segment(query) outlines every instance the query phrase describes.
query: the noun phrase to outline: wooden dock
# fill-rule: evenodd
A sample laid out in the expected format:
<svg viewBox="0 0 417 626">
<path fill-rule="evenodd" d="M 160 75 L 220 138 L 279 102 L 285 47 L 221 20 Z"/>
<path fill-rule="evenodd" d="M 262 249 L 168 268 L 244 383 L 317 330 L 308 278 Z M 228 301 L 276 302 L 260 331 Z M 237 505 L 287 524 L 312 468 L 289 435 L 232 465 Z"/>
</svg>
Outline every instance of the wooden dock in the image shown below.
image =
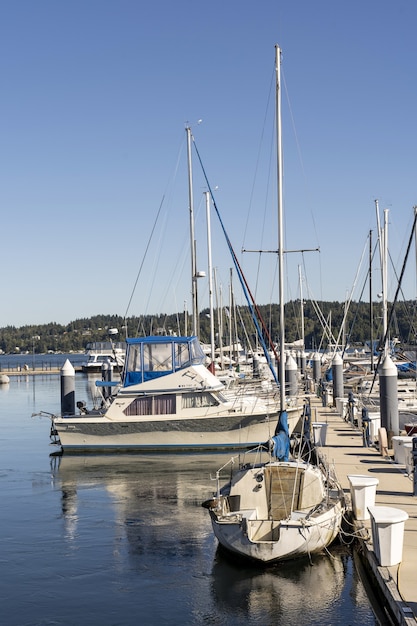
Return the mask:
<svg viewBox="0 0 417 626">
<path fill-rule="evenodd" d="M 398 624 L 409 626 L 417 623 L 417 496 L 413 495 L 414 489 L 413 476 L 408 476 L 405 467 L 394 462 L 393 451 L 388 449 L 389 456 L 383 456 L 376 447 L 363 447 L 362 432 L 350 423 L 345 421 L 333 407 L 323 408 L 320 401 L 315 397 L 311 399 L 312 411 L 312 422 L 327 423 L 327 430 L 325 446 L 319 448 L 320 454 L 329 465 L 334 465 L 339 480 L 350 503 L 350 483 L 347 475 L 362 475 L 378 479 L 375 502 L 376 506 L 392 507 L 406 512 L 409 516 L 404 526 L 403 556 L 401 564 L 388 567 L 380 567 L 375 554 L 372 535 L 371 520 L 354 521 L 354 533 L 359 536 L 359 543 L 363 560 L 379 587 L 391 614 Z"/>
</svg>

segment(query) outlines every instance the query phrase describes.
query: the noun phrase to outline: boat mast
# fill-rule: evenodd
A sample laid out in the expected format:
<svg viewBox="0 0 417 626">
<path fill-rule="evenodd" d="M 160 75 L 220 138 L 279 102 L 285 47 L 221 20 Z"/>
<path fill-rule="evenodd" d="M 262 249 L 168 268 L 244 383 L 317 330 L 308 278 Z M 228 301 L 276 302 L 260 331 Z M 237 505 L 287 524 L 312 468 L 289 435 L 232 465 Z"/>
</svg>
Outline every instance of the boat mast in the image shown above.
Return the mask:
<svg viewBox="0 0 417 626">
<path fill-rule="evenodd" d="M 384 227 L 382 235 L 383 239 L 383 256 L 382 267 L 383 285 L 382 289 L 383 299 L 383 337 L 385 337 L 383 348 L 385 358 L 389 353 L 388 344 L 388 295 L 387 291 L 388 279 L 387 271 L 388 255 L 388 209 L 384 209 Z"/>
<path fill-rule="evenodd" d="M 388 330 L 387 325 L 387 266 L 388 244 L 388 209 L 384 209 L 384 225 L 382 229 L 380 224 L 379 205 L 378 200 L 375 200 L 376 216 L 378 232 L 378 239 L 380 255 L 381 269 L 381 276 L 382 290 L 381 294 L 382 300 L 382 337 L 386 338 L 383 346 L 380 342 L 379 348 L 382 350 L 384 358 L 388 352 L 386 339 Z"/>
<path fill-rule="evenodd" d="M 372 291 L 372 229 L 369 232 L 369 300 L 370 304 L 369 313 L 370 335 L 371 355 L 371 372 L 375 371 L 374 370 L 374 364 L 373 327 L 373 314 Z"/>
<path fill-rule="evenodd" d="M 305 348 L 305 338 L 304 317 L 304 303 L 303 299 L 302 282 L 302 278 L 301 267 L 299 264 L 298 268 L 299 272 L 299 278 L 300 298 L 300 302 L 301 324 L 301 331 L 302 349 L 304 352 Z"/>
<path fill-rule="evenodd" d="M 285 394 L 285 338 L 284 315 L 284 272 L 283 215 L 283 205 L 282 182 L 283 177 L 282 170 L 282 140 L 281 117 L 281 101 L 280 86 L 281 78 L 280 73 L 281 51 L 278 45 L 275 46 L 276 93 L 276 131 L 277 153 L 277 192 L 278 214 L 278 249 L 279 271 L 279 307 L 280 329 L 279 335 L 280 351 L 279 371 L 280 393 L 280 404 L 281 410 L 284 410 L 286 405 Z"/>
<path fill-rule="evenodd" d="M 211 363 L 211 370 L 214 374 L 215 351 L 214 338 L 214 313 L 213 298 L 212 261 L 211 238 L 211 226 L 210 203 L 210 191 L 205 191 L 206 207 L 207 235 L 208 263 L 208 273 L 209 295 L 210 330 Z"/>
<path fill-rule="evenodd" d="M 190 219 L 190 236 L 191 258 L 192 309 L 192 318 L 193 336 L 199 336 L 198 311 L 197 281 L 196 258 L 196 248 L 194 224 L 193 184 L 192 177 L 191 143 L 191 128 L 187 126 L 186 128 L 187 138 L 187 150 L 188 172 L 189 207 Z"/>
</svg>

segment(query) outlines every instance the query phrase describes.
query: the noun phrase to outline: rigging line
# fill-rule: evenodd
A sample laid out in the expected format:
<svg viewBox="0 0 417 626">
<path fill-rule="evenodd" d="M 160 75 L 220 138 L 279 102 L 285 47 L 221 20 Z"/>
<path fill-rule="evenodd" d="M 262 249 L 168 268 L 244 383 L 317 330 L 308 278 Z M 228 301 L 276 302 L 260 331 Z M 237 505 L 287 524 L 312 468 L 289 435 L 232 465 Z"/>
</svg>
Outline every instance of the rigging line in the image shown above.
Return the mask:
<svg viewBox="0 0 417 626">
<path fill-rule="evenodd" d="M 142 271 L 143 267 L 149 248 L 159 217 L 163 205 L 165 200 L 166 190 L 162 197 L 156 217 L 148 241 L 137 276 L 129 299 L 124 318 L 126 320 L 132 301 L 137 285 L 138 281 Z M 182 148 L 182 144 L 178 152 L 177 160 L 176 165 L 174 170 L 175 174 L 178 170 Z"/>
<path fill-rule="evenodd" d="M 311 301 L 315 312 L 322 327 L 322 338 L 320 344 L 320 348 L 324 340 L 325 336 L 327 336 L 328 340 L 334 344 L 337 342 L 334 336 L 328 321 L 325 317 L 318 304 L 317 300 L 315 300 L 307 282 L 307 287 L 309 298 Z"/>
<path fill-rule="evenodd" d="M 266 211 L 268 204 L 270 181 L 272 162 L 273 138 L 271 139 L 270 153 L 269 160 L 269 166 L 267 176 L 266 187 L 267 191 L 266 196 L 264 202 L 264 207 L 262 224 L 261 231 L 261 243 L 263 240 L 265 230 L 266 220 Z M 255 297 L 257 296 L 259 280 L 261 275 L 261 255 L 259 255 L 258 260 L 256 273 L 255 290 Z M 242 246 L 242 252 L 244 247 Z"/>
<path fill-rule="evenodd" d="M 289 111 L 289 114 L 295 139 L 297 150 L 298 155 L 303 176 L 305 184 L 308 186 L 307 176 L 306 176 L 303 159 L 302 158 L 301 148 L 296 129 L 295 120 L 292 108 L 288 90 L 285 78 L 285 72 L 286 71 L 282 70 L 282 80 L 283 84 Z M 313 224 L 315 236 L 318 244 L 319 240 L 314 216 L 314 214 L 310 208 L 310 213 Z"/>
<path fill-rule="evenodd" d="M 177 256 L 176 263 L 172 265 L 169 277 L 169 287 L 162 293 L 159 308 L 160 310 L 164 310 L 165 302 L 172 290 L 175 292 L 178 288 L 178 284 L 184 273 L 184 269 L 189 249 L 189 236 L 185 233 L 182 243 L 179 247 L 182 253 Z M 203 197 L 202 195 L 196 215 L 198 217 L 203 201 Z"/>
<path fill-rule="evenodd" d="M 244 232 L 244 236 L 243 240 L 245 242 L 248 225 L 249 218 L 249 214 L 252 204 L 256 179 L 258 171 L 260 160 L 261 145 L 263 144 L 263 139 L 265 131 L 266 125 L 266 121 L 271 99 L 271 95 L 274 82 L 274 78 L 275 68 L 274 69 L 271 80 L 269 94 L 268 92 L 267 104 L 265 112 L 261 134 L 261 138 L 260 138 L 257 157 L 256 162 L 254 178 L 251 191 Z"/>
<path fill-rule="evenodd" d="M 165 194 L 163 194 L 159 207 L 151 232 L 150 236 L 148 240 L 139 270 L 137 274 L 133 289 L 125 312 L 124 319 L 126 319 L 137 285 L 147 254 L 160 214 L 165 198 Z"/>
<path fill-rule="evenodd" d="M 246 326 L 243 320 L 241 312 L 240 306 L 237 307 L 237 312 L 243 331 L 244 335 L 246 339 L 247 346 L 254 352 L 253 347 L 251 343 L 251 341 L 247 332 Z"/>
<path fill-rule="evenodd" d="M 399 280 L 395 265 L 394 264 L 393 259 L 391 255 L 389 249 L 388 252 L 388 256 L 391 263 L 391 267 L 394 274 L 394 276 L 398 284 L 398 280 Z M 401 286 L 400 291 L 400 293 L 405 303 L 406 299 L 405 294 Z M 409 318 L 409 322 L 412 327 L 413 325 L 412 320 L 413 319 Z M 412 328 L 412 329 L 414 333 L 414 328 Z"/>
<path fill-rule="evenodd" d="M 276 350 L 258 307 L 255 302 L 252 294 L 227 233 L 221 217 L 209 182 L 198 150 L 193 135 L 192 137 L 193 142 L 200 164 L 201 168 L 209 190 L 211 198 L 228 246 L 247 300 L 255 326 L 261 342 L 264 353 L 272 374 L 277 385 L 279 384 L 277 373 L 272 364 L 271 358 L 265 343 L 264 337 L 259 326 L 259 321 L 267 338 L 271 349 L 277 361 L 279 360 Z M 282 411 L 285 408 L 281 407 Z"/>
<path fill-rule="evenodd" d="M 390 312 L 385 333 L 383 340 L 380 344 L 381 351 L 379 356 L 378 361 L 373 380 L 370 390 L 369 395 L 372 391 L 373 387 L 379 367 L 383 353 L 381 348 L 385 346 L 388 337 L 390 326 L 394 313 L 396 303 L 401 286 L 402 279 L 404 274 L 409 252 L 415 235 L 415 231 L 417 220 L 417 211 L 414 216 L 413 224 L 404 260 L 400 275 L 398 282 L 396 291 L 395 295 Z"/>
<path fill-rule="evenodd" d="M 367 280 L 369 276 L 369 269 L 365 278 L 358 300 L 355 313 L 352 321 L 350 327 L 348 334 L 346 338 L 345 346 L 342 354 L 342 358 L 344 357 L 347 347 L 350 341 L 353 330 L 354 325 L 357 319 L 359 312 L 360 304 L 366 286 Z M 377 248 L 377 244 L 375 244 L 373 253 L 371 258 L 371 262 L 372 262 L 376 253 Z M 368 241 L 370 236 L 368 234 Z M 371 351 L 373 348 L 371 345 Z"/>
<path fill-rule="evenodd" d="M 348 311 L 352 300 L 354 291 L 358 280 L 359 272 L 361 268 L 364 256 L 368 246 L 368 242 L 369 234 L 365 241 L 362 254 L 356 273 L 354 281 L 348 300 L 347 306 L 345 305 L 344 313 L 340 327 L 339 332 L 333 353 L 334 358 L 337 349 L 340 344 L 340 341 L 345 323 L 347 318 Z"/>
<path fill-rule="evenodd" d="M 271 133 L 271 140 L 269 160 L 269 164 L 267 177 L 266 186 L 267 191 L 264 203 L 263 219 L 262 223 L 261 236 L 261 242 L 263 241 L 265 229 L 266 219 L 266 211 L 268 204 L 269 191 L 270 185 L 270 181 L 272 166 L 272 157 L 274 145 L 273 133 Z M 261 274 L 261 255 L 258 259 L 258 264 L 256 277 L 255 296 L 257 296 L 258 284 L 259 279 Z"/>
</svg>

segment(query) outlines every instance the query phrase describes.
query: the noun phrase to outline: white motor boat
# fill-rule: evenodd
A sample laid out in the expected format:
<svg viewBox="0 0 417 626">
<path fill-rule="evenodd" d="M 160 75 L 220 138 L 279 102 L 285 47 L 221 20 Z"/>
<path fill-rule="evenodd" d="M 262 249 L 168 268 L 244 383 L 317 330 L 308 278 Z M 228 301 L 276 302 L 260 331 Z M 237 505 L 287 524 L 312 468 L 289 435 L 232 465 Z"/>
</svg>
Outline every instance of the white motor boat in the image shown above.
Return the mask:
<svg viewBox="0 0 417 626">
<path fill-rule="evenodd" d="M 253 447 L 268 440 L 274 432 L 280 407 L 277 388 L 268 397 L 255 394 L 251 395 L 241 392 L 224 394 L 224 386 L 204 365 L 205 357 L 197 337 L 155 336 L 151 337 L 127 339 L 127 352 L 122 384 L 117 394 L 110 398 L 99 408 L 88 410 L 83 402 L 77 402 L 81 414 L 52 416 L 51 439 L 66 451 L 124 451 L 129 450 L 152 451 L 244 449 Z M 291 431 L 299 421 L 301 411 L 293 397 L 287 407 Z"/>
<path fill-rule="evenodd" d="M 83 373 L 97 373 L 102 371 L 103 364 L 107 363 L 120 371 L 123 371 L 126 349 L 126 344 L 123 342 L 115 342 L 105 341 L 101 342 L 91 342 L 86 345 L 86 361 L 81 366 Z"/>
</svg>

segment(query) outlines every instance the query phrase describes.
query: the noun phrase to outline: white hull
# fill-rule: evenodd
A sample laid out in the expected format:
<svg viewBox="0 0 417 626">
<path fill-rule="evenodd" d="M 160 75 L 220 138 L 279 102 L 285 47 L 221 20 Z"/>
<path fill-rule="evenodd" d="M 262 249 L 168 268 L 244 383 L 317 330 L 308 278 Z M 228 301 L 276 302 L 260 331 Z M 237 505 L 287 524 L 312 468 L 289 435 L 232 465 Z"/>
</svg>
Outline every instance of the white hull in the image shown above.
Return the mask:
<svg viewBox="0 0 417 626">
<path fill-rule="evenodd" d="M 123 343 L 119 342 L 114 343 L 108 342 L 93 342 L 88 344 L 87 349 L 85 354 L 86 358 L 86 362 L 81 365 L 82 371 L 86 373 L 97 373 L 102 371 L 103 364 L 111 364 L 113 367 L 122 371 L 124 366 L 126 349 Z"/>
<path fill-rule="evenodd" d="M 186 424 L 182 424 L 182 430 L 171 430 L 162 432 L 155 429 L 145 432 L 141 432 L 137 428 L 139 424 L 122 424 L 116 425 L 105 420 L 99 423 L 95 429 L 90 421 L 88 430 L 81 425 L 70 425 L 69 428 L 55 424 L 63 449 L 69 451 L 80 451 L 84 450 L 99 451 L 126 451 L 131 450 L 156 451 L 228 449 L 250 448 L 262 441 L 267 441 L 270 430 L 274 428 L 275 424 L 264 421 L 247 428 L 209 432 L 185 430 Z"/>
<path fill-rule="evenodd" d="M 253 520 L 245 518 L 238 522 L 212 520 L 213 531 L 221 546 L 234 553 L 247 558 L 265 563 L 271 563 L 303 557 L 315 553 L 321 552 L 335 540 L 340 530 L 343 510 L 339 502 L 316 520 L 307 522 L 304 518 L 300 521 L 296 519 L 283 522 L 275 522 L 268 520 Z"/>
<path fill-rule="evenodd" d="M 205 505 L 209 510 L 214 533 L 221 546 L 234 554 L 263 563 L 272 563 L 301 557 L 322 551 L 335 540 L 340 530 L 345 508 L 343 494 L 339 488 L 332 488 L 326 493 L 323 475 L 320 469 L 308 464 L 293 462 L 276 462 L 261 464 L 239 470 L 227 490 L 227 495 L 220 493 Z"/>
<path fill-rule="evenodd" d="M 140 451 L 211 450 L 252 448 L 267 441 L 274 433 L 277 420 L 276 413 L 269 416 L 262 415 L 239 415 L 196 418 L 192 417 L 180 419 L 175 417 L 169 421 L 166 416 L 147 418 L 118 420 L 110 419 L 106 416 L 66 417 L 55 418 L 52 424 L 59 438 L 60 444 L 65 451 Z M 293 413 L 293 421 L 298 422 L 298 413 Z"/>
<path fill-rule="evenodd" d="M 265 442 L 274 434 L 279 414 L 279 403 L 274 390 L 261 396 L 258 392 L 245 393 L 245 387 L 225 393 L 224 385 L 200 362 L 205 358 L 196 338 L 155 337 L 130 340 L 126 371 L 122 385 L 117 394 L 108 400 L 103 409 L 88 410 L 80 403 L 82 414 L 53 416 L 51 434 L 54 443 L 58 443 L 65 451 L 146 451 L 239 449 L 250 448 Z M 300 420 L 301 408 L 294 404 L 288 411 L 290 433 Z"/>
</svg>

